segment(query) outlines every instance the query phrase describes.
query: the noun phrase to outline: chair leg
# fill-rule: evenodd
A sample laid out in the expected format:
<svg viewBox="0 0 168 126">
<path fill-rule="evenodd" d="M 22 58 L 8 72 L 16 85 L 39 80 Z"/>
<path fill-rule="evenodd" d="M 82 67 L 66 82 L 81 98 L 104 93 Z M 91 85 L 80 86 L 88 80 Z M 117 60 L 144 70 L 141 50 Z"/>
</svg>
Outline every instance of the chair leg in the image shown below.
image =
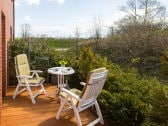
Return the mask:
<svg viewBox="0 0 168 126">
<path fill-rule="evenodd" d="M 72 99 L 71 99 L 73 111 L 74 111 L 75 117 L 76 117 L 78 126 L 82 126 L 82 123 L 80 117 L 79 112 L 73 102 Z"/>
<path fill-rule="evenodd" d="M 66 101 L 66 99 L 63 100 L 63 102 L 61 98 L 61 103 L 58 111 L 56 115 L 56 117 L 57 121 L 60 117 L 60 115 L 62 111 Z"/>
<path fill-rule="evenodd" d="M 101 117 L 100 123 L 103 124 L 104 124 L 103 118 L 101 113 L 100 108 L 96 100 L 95 105 L 96 111 L 99 117 L 100 119 Z"/>
<path fill-rule="evenodd" d="M 13 99 L 15 99 L 18 91 L 19 91 L 19 89 L 20 85 L 18 84 L 13 95 Z"/>
<path fill-rule="evenodd" d="M 36 102 L 34 98 L 33 94 L 29 85 L 27 84 L 26 83 L 26 87 L 29 93 L 32 103 L 35 104 Z"/>
<path fill-rule="evenodd" d="M 44 94 L 46 95 L 46 92 L 44 88 L 43 84 L 40 84 L 40 85 L 42 89 Z"/>
</svg>

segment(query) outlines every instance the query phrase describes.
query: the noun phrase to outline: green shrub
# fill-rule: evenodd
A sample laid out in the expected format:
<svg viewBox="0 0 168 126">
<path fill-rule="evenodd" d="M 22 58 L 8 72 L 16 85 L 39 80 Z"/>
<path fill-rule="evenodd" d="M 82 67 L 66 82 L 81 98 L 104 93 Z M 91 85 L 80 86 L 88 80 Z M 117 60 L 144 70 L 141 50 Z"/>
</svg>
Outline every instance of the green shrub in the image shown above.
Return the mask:
<svg viewBox="0 0 168 126">
<path fill-rule="evenodd" d="M 151 126 L 168 123 L 166 120 L 168 119 L 167 114 L 168 116 L 167 98 L 162 87 L 159 82 L 156 78 L 144 77 L 140 77 L 135 69 L 130 69 L 124 72 L 120 68 L 115 65 L 112 65 L 111 69 L 116 69 L 114 70 L 110 70 L 110 72 L 105 86 L 104 89 L 99 97 L 98 101 L 99 103 L 104 116 L 108 121 L 109 124 L 115 126 L 147 126 L 151 124 Z"/>
<path fill-rule="evenodd" d="M 92 48 L 87 47 L 83 47 L 85 48 L 81 49 L 80 56 L 78 57 L 77 58 L 74 52 L 73 54 L 70 50 L 69 53 L 71 54 L 67 56 L 69 57 L 67 57 L 71 67 L 75 70 L 75 74 L 71 75 L 74 76 L 69 80 L 71 84 L 71 87 L 75 87 L 80 89 L 83 87 L 79 84 L 81 81 L 86 82 L 87 76 L 89 71 L 90 71 L 96 68 L 102 67 L 106 67 L 108 68 L 110 66 L 108 61 L 107 63 L 107 58 L 105 57 L 101 57 L 101 56 L 97 54 L 93 54 L 95 53 L 90 49 Z"/>
<path fill-rule="evenodd" d="M 137 100 L 130 95 L 126 94 L 125 95 L 116 93 L 111 93 L 105 90 L 104 89 L 99 97 L 98 101 L 99 103 L 103 114 L 108 121 L 108 122 L 110 125 L 119 126 L 119 125 L 123 126 L 131 126 L 140 125 L 144 120 L 144 113 L 142 108 L 141 105 L 137 104 Z"/>
<path fill-rule="evenodd" d="M 156 87 L 154 87 L 150 92 L 150 94 L 152 98 L 153 99 L 151 103 L 152 107 L 152 109 L 149 113 L 149 115 L 153 122 L 156 122 L 154 123 L 165 125 L 163 124 L 168 124 L 168 97 L 166 97 L 165 93 L 162 87 L 158 86 Z"/>
<path fill-rule="evenodd" d="M 82 78 L 85 82 L 86 81 L 89 70 L 90 71 L 96 68 L 102 67 L 106 67 L 107 65 L 107 58 L 103 57 L 99 56 L 101 55 L 95 54 L 94 53 L 91 49 L 92 48 L 86 47 L 85 46 L 81 52 L 80 51 L 79 64 L 79 72 L 82 76 Z"/>
</svg>

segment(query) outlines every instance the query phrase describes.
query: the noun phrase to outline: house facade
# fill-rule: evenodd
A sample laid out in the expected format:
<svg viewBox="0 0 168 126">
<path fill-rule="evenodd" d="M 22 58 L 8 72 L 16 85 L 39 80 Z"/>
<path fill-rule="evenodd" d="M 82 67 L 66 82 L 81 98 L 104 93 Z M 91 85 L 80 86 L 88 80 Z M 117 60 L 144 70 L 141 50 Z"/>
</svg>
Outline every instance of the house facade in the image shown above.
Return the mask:
<svg viewBox="0 0 168 126">
<path fill-rule="evenodd" d="M 8 48 L 8 42 L 14 38 L 14 0 L 0 0 L 0 126 L 1 124 L 1 119 L 2 101 L 2 97 L 5 96 L 7 88 L 7 79 L 7 66 Z"/>
</svg>

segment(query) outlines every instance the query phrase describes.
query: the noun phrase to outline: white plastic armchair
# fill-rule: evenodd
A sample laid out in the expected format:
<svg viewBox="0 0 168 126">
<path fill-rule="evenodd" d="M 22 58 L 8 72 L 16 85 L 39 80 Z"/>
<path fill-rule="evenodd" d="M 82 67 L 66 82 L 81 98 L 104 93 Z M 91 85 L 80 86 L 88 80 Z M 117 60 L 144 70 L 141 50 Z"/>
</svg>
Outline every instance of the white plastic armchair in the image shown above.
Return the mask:
<svg viewBox="0 0 168 126">
<path fill-rule="evenodd" d="M 46 92 L 44 88 L 43 84 L 45 80 L 45 78 L 41 77 L 40 78 L 38 73 L 42 73 L 42 71 L 38 70 L 30 70 L 30 68 L 28 62 L 27 55 L 25 54 L 20 54 L 15 57 L 14 56 L 15 67 L 16 75 L 18 82 L 17 86 L 13 95 L 13 99 L 15 99 L 16 96 L 21 93 L 27 90 L 30 96 L 32 103 L 34 104 L 36 103 L 35 98 L 37 96 L 40 94 L 45 94 L 46 96 Z M 41 90 L 34 94 L 33 93 L 31 89 L 31 86 L 40 86 L 41 88 Z M 19 88 L 23 87 L 22 88 L 22 89 Z"/>
<path fill-rule="evenodd" d="M 65 107 L 64 109 L 64 105 L 67 104 L 71 107 L 67 108 L 69 109 L 73 109 L 75 116 L 76 117 L 78 126 L 82 126 L 82 123 L 80 118 L 79 113 L 80 112 L 92 106 L 95 106 L 98 117 L 97 119 L 96 119 L 92 122 L 88 124 L 88 126 L 92 126 L 98 123 L 99 122 L 103 124 L 104 123 L 102 115 L 98 104 L 97 100 L 96 100 L 99 94 L 100 94 L 106 80 L 107 74 L 108 74 L 108 70 L 105 69 L 107 68 L 97 68 L 99 69 L 92 70 L 89 74 L 88 79 L 86 83 L 82 82 L 81 84 L 85 86 L 84 87 L 82 91 L 79 90 L 74 88 L 69 90 L 62 88 L 60 94 L 61 101 L 59 109 L 56 115 L 56 119 L 59 119 L 61 113 L 67 110 Z"/>
</svg>

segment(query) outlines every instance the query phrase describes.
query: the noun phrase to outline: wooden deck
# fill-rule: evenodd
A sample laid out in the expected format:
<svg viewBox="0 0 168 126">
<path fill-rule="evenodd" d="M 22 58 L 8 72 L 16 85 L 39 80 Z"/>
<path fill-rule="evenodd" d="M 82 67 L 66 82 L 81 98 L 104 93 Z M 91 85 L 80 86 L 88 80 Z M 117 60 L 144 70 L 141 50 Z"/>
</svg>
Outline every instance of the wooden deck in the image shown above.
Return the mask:
<svg viewBox="0 0 168 126">
<path fill-rule="evenodd" d="M 16 87 L 10 87 L 7 92 L 7 96 L 3 98 L 2 120 L 2 126 L 77 126 L 76 120 L 72 111 L 66 112 L 62 114 L 60 120 L 56 120 L 55 117 L 57 110 L 58 112 L 59 104 L 59 99 L 58 97 L 53 95 L 52 97 L 45 97 L 45 95 L 41 95 L 36 98 L 36 102 L 38 102 L 34 105 L 32 104 L 27 92 L 25 92 L 17 96 L 15 100 L 11 98 Z M 81 115 L 82 123 L 85 126 L 91 121 L 96 118 L 95 114 L 93 114 L 90 110 L 86 110 L 86 111 L 81 112 L 80 117 Z M 47 93 L 51 93 L 55 91 L 56 90 L 56 86 L 45 86 Z M 97 124 L 97 126 L 102 126 L 101 124 Z M 38 89 L 33 89 L 34 91 Z"/>
</svg>

